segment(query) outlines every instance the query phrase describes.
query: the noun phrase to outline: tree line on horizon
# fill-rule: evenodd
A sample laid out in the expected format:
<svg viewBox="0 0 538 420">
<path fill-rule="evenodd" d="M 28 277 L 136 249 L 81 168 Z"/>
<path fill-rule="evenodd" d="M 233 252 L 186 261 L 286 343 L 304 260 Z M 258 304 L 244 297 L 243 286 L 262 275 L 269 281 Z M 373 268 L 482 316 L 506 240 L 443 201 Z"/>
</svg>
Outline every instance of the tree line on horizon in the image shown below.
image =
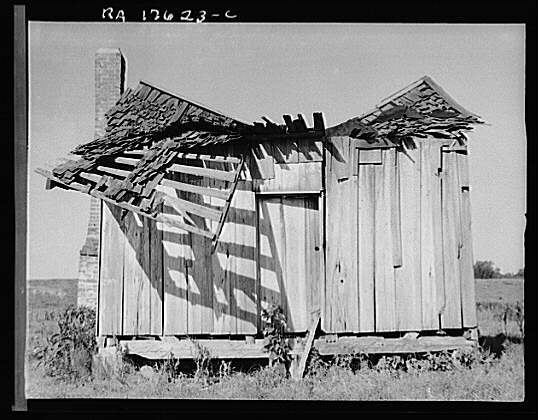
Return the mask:
<svg viewBox="0 0 538 420">
<path fill-rule="evenodd" d="M 517 272 L 513 273 L 509 272 L 505 273 L 501 272 L 500 268 L 496 267 L 492 261 L 476 261 L 473 267 L 474 271 L 474 277 L 480 279 L 503 278 L 524 278 L 524 268 L 519 269 Z"/>
</svg>

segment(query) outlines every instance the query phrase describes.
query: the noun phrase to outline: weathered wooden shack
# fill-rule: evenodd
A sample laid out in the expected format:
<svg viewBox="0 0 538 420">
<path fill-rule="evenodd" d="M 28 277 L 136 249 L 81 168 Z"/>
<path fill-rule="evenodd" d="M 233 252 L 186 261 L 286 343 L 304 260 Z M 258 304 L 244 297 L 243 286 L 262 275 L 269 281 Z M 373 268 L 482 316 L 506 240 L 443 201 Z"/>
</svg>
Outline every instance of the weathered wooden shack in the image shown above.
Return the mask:
<svg viewBox="0 0 538 420">
<path fill-rule="evenodd" d="M 295 119 L 285 114 L 281 125 L 264 118 L 264 123 L 246 124 L 142 81 L 136 89 L 127 89 L 107 114 L 106 134 L 77 147 L 66 161 L 50 170 L 39 170 L 47 179 L 47 188 L 59 187 L 83 192 L 102 200 L 100 237 L 97 335 L 102 338 L 118 337 L 129 352 L 150 358 L 164 358 L 171 352 L 177 357 L 192 357 L 190 339 L 197 339 L 216 357 L 266 357 L 261 344 L 261 310 L 272 303 L 283 307 L 297 354 L 313 343 L 321 353 L 426 351 L 467 345 L 476 325 L 466 131 L 482 120 L 459 105 L 429 77 L 424 77 L 385 100 L 368 113 L 326 129 L 321 113 L 313 113 L 313 127 L 309 127 L 300 113 Z"/>
</svg>

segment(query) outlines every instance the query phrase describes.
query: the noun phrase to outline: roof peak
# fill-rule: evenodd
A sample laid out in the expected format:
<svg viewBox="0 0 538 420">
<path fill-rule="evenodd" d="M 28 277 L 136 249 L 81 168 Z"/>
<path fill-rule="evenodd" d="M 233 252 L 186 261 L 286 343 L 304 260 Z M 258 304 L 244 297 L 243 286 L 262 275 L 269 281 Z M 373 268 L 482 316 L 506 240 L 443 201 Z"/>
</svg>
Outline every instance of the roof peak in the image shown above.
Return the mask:
<svg viewBox="0 0 538 420">
<path fill-rule="evenodd" d="M 228 116 L 221 111 L 214 108 L 201 103 L 201 102 L 193 100 L 183 95 L 176 94 L 162 88 L 152 83 L 143 80 L 139 80 L 139 84 L 144 85 L 173 97 L 192 104 L 196 106 L 211 112 L 234 120 L 238 122 L 243 124 L 250 125 L 250 124 L 237 118 L 233 118 Z"/>
<path fill-rule="evenodd" d="M 457 102 L 436 82 L 429 75 L 425 75 L 380 101 L 376 106 L 377 110 L 381 108 L 386 104 L 399 98 L 410 92 L 414 89 L 418 88 L 421 84 L 425 83 L 440 96 L 453 108 L 465 116 L 473 116 L 477 118 L 481 118 L 477 115 L 469 111 Z M 371 112 L 369 112 L 363 115 L 365 116 Z"/>
</svg>

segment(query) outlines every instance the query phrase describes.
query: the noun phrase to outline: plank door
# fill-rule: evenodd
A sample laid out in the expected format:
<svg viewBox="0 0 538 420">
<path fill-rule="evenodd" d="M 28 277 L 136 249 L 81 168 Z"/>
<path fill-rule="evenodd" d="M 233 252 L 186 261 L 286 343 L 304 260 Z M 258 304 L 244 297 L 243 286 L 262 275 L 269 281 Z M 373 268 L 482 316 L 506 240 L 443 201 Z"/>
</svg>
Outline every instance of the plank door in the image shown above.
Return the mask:
<svg viewBox="0 0 538 420">
<path fill-rule="evenodd" d="M 315 312 L 319 310 L 320 305 L 321 251 L 319 212 L 319 195 L 299 197 L 287 196 L 277 196 L 258 198 L 258 232 L 259 292 L 261 308 L 266 308 L 271 304 L 280 305 L 287 316 L 289 332 L 302 332 L 307 330 Z"/>
</svg>

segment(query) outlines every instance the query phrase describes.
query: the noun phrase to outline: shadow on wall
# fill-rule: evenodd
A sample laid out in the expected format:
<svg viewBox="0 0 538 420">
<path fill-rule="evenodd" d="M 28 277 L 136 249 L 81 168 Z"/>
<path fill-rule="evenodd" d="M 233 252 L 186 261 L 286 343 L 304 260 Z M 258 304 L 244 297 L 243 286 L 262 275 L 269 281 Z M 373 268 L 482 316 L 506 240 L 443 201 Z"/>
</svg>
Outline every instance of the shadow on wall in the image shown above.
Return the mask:
<svg viewBox="0 0 538 420">
<path fill-rule="evenodd" d="M 259 326 L 260 303 L 257 297 L 258 293 L 268 301 L 280 303 L 284 310 L 289 310 L 282 269 L 273 231 L 265 213 L 261 211 L 258 230 L 260 237 L 265 237 L 270 246 L 270 255 L 260 255 L 260 268 L 273 271 L 278 281 L 278 290 L 269 289 L 258 284 L 256 277 L 243 274 L 241 270 L 226 263 L 231 257 L 247 261 L 249 266 L 255 266 L 258 252 L 255 246 L 246 245 L 238 242 L 220 241 L 214 255 L 210 255 L 211 240 L 188 232 L 182 233 L 166 232 L 166 242 L 194 247 L 190 255 L 171 255 L 166 246 L 162 246 L 163 254 L 163 261 L 174 259 L 174 270 L 182 270 L 182 275 L 195 283 L 187 289 L 176 286 L 169 273 L 163 280 L 151 275 L 151 258 L 144 257 L 140 249 L 141 244 L 140 237 L 142 228 L 139 227 L 138 232 L 132 229 L 125 231 L 124 227 L 131 222 L 126 219 L 136 217 L 130 212 L 122 217 L 121 212 L 113 213 L 118 224 L 129 241 L 129 245 L 136 254 L 139 265 L 144 270 L 145 278 L 149 280 L 152 288 L 158 291 L 165 288 L 166 293 L 189 302 L 190 305 L 200 305 L 213 310 L 216 316 L 229 314 L 255 326 Z M 231 207 L 227 216 L 227 223 L 245 225 L 257 230 L 256 211 Z M 257 313 L 245 310 L 237 299 L 238 291 L 257 304 Z M 200 228 L 210 230 L 209 221 L 197 216 L 191 216 Z M 213 299 L 216 293 L 226 296 L 226 303 Z M 157 232 L 155 223 L 150 223 L 150 236 Z M 225 255 L 223 263 L 216 254 Z M 144 226 L 151 221 L 144 218 Z M 171 270 L 165 265 L 162 270 Z M 196 275 L 197 270 L 201 271 L 200 275 Z M 151 243 L 151 238 L 144 238 Z M 245 185 L 244 190 L 251 186 Z M 228 287 L 224 284 L 228 281 Z M 211 283 L 209 288 L 207 282 Z"/>
</svg>

